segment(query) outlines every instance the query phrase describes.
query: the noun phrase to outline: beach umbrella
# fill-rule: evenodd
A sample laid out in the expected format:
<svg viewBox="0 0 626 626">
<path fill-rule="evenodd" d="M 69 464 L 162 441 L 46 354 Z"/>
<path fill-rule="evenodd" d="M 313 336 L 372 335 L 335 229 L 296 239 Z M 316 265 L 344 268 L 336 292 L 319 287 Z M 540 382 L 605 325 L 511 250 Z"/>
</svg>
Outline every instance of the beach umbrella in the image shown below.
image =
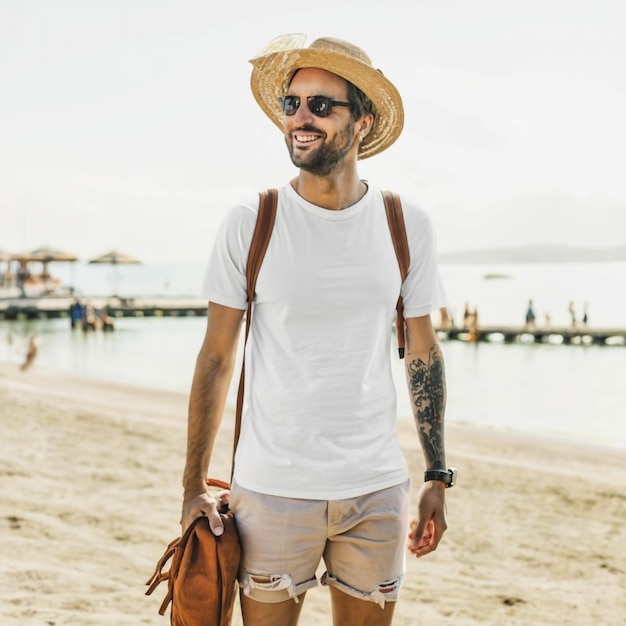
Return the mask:
<svg viewBox="0 0 626 626">
<path fill-rule="evenodd" d="M 40 261 L 46 265 L 51 262 L 76 262 L 78 259 L 75 255 L 60 249 L 44 246 L 28 252 L 12 254 L 11 259 L 20 262 Z"/>
<path fill-rule="evenodd" d="M 117 295 L 118 290 L 117 287 L 117 279 L 119 275 L 116 268 L 119 265 L 141 264 L 141 261 L 135 257 L 115 249 L 114 249 L 99 256 L 89 260 L 89 264 L 107 264 L 113 266 L 114 286 L 114 295 Z"/>
<path fill-rule="evenodd" d="M 142 262 L 137 258 L 114 249 L 90 260 L 89 263 L 94 264 L 108 264 L 112 265 L 125 264 L 139 264 Z"/>
<path fill-rule="evenodd" d="M 55 248 L 44 246 L 36 249 L 31 252 L 33 259 L 41 261 L 45 263 L 52 262 L 74 262 L 78 260 L 78 257 L 71 253 Z"/>
<path fill-rule="evenodd" d="M 73 263 L 78 261 L 78 257 L 73 254 L 66 251 L 48 246 L 43 246 L 26 253 L 19 253 L 11 255 L 11 260 L 14 260 L 24 266 L 29 262 L 39 262 L 43 263 L 42 276 L 46 281 L 50 276 L 48 272 L 48 264 L 52 262 L 68 262 Z"/>
</svg>

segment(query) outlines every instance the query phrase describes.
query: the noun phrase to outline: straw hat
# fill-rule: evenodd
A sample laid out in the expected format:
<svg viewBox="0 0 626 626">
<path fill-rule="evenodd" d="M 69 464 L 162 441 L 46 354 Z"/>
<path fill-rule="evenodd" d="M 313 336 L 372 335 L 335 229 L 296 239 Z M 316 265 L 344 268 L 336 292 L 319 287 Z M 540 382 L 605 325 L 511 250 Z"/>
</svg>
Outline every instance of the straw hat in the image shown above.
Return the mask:
<svg viewBox="0 0 626 626">
<path fill-rule="evenodd" d="M 345 79 L 361 90 L 374 104 L 376 116 L 374 127 L 361 143 L 358 158 L 363 159 L 381 152 L 393 144 L 402 131 L 404 119 L 403 104 L 398 90 L 379 70 L 374 68 L 368 55 L 361 49 L 340 39 L 328 38 L 317 39 L 308 47 L 304 47 L 306 34 L 282 35 L 275 39 L 250 62 L 253 66 L 251 86 L 254 97 L 268 117 L 282 130 L 283 113 L 278 99 L 286 94 L 289 83 L 295 71 L 304 68 L 320 68 L 331 72 Z"/>
</svg>

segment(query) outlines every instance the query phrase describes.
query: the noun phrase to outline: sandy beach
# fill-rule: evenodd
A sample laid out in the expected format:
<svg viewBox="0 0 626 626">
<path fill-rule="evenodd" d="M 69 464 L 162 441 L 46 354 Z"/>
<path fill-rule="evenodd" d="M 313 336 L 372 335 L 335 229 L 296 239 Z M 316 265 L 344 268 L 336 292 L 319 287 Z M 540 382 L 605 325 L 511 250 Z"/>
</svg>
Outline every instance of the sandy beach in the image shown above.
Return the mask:
<svg viewBox="0 0 626 626">
<path fill-rule="evenodd" d="M 186 395 L 122 387 L 63 377 L 33 369 L 24 373 L 7 364 L 0 366 L 0 481 L 1 499 L 0 622 L 3 626 L 66 625 L 168 625 L 170 619 L 156 613 L 166 590 L 163 584 L 147 598 L 144 584 L 169 541 L 177 536 L 186 430 Z M 439 550 L 419 561 L 409 557 L 406 580 L 396 612 L 396 626 L 436 624 L 518 626 L 576 625 L 615 626 L 626 623 L 626 451 L 577 443 L 447 425 L 448 462 L 459 468 L 459 485 L 448 492 L 448 531 Z M 308 592 L 301 622 L 303 626 L 330 625 L 328 591 L 321 588 Z M 227 478 L 230 464 L 232 415 L 226 415 L 211 474 Z M 420 483 L 422 468 L 413 426 L 407 418 L 398 424 L 414 480 Z M 233 625 L 242 624 L 238 613 Z"/>
</svg>

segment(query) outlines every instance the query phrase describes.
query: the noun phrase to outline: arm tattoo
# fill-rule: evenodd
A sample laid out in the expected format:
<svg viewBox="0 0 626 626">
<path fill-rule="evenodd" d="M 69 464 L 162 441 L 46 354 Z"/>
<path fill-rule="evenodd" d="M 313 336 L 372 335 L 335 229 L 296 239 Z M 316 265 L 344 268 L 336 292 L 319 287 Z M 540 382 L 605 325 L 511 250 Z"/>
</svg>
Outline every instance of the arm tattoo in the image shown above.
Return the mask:
<svg viewBox="0 0 626 626">
<path fill-rule="evenodd" d="M 427 469 L 445 469 L 444 424 L 444 414 L 446 399 L 445 371 L 443 357 L 439 347 L 436 343 L 430 348 L 427 364 L 419 358 L 407 363 L 407 378 L 413 410 L 419 437 L 424 453 Z"/>
</svg>

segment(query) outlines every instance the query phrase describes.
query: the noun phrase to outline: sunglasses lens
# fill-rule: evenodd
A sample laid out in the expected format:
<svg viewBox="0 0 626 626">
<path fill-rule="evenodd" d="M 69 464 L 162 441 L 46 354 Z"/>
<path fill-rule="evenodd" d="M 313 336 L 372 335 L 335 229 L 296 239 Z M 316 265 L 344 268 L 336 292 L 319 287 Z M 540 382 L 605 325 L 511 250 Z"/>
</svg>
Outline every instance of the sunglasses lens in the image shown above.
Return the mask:
<svg viewBox="0 0 626 626">
<path fill-rule="evenodd" d="M 325 117 L 329 116 L 332 108 L 331 99 L 327 97 L 323 96 L 312 96 L 307 99 L 307 104 L 310 111 L 315 115 L 319 117 Z"/>
<path fill-rule="evenodd" d="M 331 113 L 333 105 L 342 104 L 334 101 L 328 97 L 319 95 L 317 96 L 311 96 L 306 99 L 308 110 L 314 115 L 320 117 L 328 117 Z M 280 103 L 283 111 L 286 116 L 293 116 L 300 106 L 301 100 L 299 96 L 288 95 L 280 98 Z"/>
<path fill-rule="evenodd" d="M 296 96 L 285 96 L 281 98 L 281 104 L 283 111 L 287 116 L 291 116 L 295 114 L 300 104 L 300 98 Z"/>
</svg>

